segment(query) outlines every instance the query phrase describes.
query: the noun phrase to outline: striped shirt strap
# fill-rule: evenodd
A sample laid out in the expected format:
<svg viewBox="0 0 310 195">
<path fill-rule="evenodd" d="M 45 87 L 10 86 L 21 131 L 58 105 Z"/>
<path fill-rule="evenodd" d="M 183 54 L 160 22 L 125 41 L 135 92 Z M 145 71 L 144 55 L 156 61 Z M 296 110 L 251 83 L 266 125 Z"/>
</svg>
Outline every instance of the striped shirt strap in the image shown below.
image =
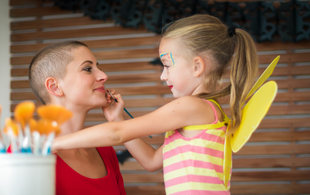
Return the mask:
<svg viewBox="0 0 310 195">
<path fill-rule="evenodd" d="M 215 129 L 220 128 L 224 126 L 228 126 L 230 122 L 230 120 L 227 116 L 223 111 L 221 107 L 216 101 L 212 99 L 208 99 L 208 101 L 210 101 L 214 103 L 218 106 L 220 110 L 223 114 L 224 115 L 224 119 L 223 120 L 225 121 L 216 124 L 212 124 L 198 125 L 192 125 L 183 127 L 184 130 L 194 130 L 211 129 Z"/>
</svg>

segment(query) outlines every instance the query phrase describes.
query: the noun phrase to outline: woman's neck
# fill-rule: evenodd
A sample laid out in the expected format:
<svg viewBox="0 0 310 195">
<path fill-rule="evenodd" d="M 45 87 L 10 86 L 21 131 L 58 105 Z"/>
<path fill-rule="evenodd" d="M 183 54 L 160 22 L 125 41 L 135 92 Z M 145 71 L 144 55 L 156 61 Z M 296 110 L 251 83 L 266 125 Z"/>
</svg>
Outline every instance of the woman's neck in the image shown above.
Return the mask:
<svg viewBox="0 0 310 195">
<path fill-rule="evenodd" d="M 63 124 L 61 126 L 61 133 L 57 136 L 60 136 L 76 132 L 82 129 L 83 129 L 84 125 L 85 118 L 87 113 L 76 112 L 72 111 L 73 115 L 72 118 L 71 118 Z"/>
<path fill-rule="evenodd" d="M 54 102 L 54 104 L 61 106 L 62 106 L 73 113 L 72 117 L 70 119 L 60 126 L 61 132 L 58 136 L 60 136 L 76 132 L 84 128 L 84 122 L 87 114 L 89 110 L 85 109 L 83 106 L 79 106 L 66 103 L 58 102 Z"/>
</svg>

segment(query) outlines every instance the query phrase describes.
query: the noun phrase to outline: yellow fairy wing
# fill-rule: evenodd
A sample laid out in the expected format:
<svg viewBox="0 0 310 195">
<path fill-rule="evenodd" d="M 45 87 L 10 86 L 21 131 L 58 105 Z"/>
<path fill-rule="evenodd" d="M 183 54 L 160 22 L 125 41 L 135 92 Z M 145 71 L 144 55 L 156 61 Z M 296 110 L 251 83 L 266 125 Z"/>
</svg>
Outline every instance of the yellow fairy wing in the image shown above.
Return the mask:
<svg viewBox="0 0 310 195">
<path fill-rule="evenodd" d="M 259 78 L 251 89 L 246 98 L 247 99 L 264 83 L 269 77 L 273 72 L 273 71 L 275 68 L 280 58 L 280 56 L 277 56 L 266 69 Z"/>
<path fill-rule="evenodd" d="M 225 139 L 224 150 L 224 155 L 223 170 L 224 178 L 223 178 L 226 189 L 227 189 L 227 186 L 228 182 L 230 179 L 232 164 L 232 152 L 230 140 L 230 137 L 228 137 Z"/>
<path fill-rule="evenodd" d="M 234 153 L 238 152 L 241 148 L 248 140 L 252 134 L 258 126 L 268 111 L 276 95 L 277 91 L 277 84 L 273 81 L 269 81 L 260 88 L 253 96 L 248 102 L 242 111 L 242 118 L 241 123 L 238 129 L 234 133 L 231 137 L 231 147 Z"/>
</svg>

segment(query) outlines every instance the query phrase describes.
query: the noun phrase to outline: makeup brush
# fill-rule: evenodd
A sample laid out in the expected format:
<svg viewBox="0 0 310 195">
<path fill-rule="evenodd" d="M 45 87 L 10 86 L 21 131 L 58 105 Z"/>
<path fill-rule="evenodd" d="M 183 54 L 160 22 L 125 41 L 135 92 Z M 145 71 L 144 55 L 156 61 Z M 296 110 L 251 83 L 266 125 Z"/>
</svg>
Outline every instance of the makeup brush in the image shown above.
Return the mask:
<svg viewBox="0 0 310 195">
<path fill-rule="evenodd" d="M 40 133 L 42 134 L 42 133 L 47 137 L 42 148 L 42 155 L 46 155 L 50 154 L 50 149 L 55 136 L 61 132 L 60 127 L 61 123 L 62 124 L 72 117 L 73 113 L 65 108 L 60 106 L 54 105 L 47 105 L 43 106 L 40 106 L 37 110 L 38 115 L 44 120 L 40 120 L 42 128 Z"/>
<path fill-rule="evenodd" d="M 27 101 L 25 102 L 19 103 L 15 109 L 14 113 L 15 119 L 20 125 L 18 136 L 21 140 L 19 144 L 20 144 L 20 149 L 22 152 L 31 153 L 30 142 L 31 144 L 31 135 L 29 126 L 29 122 L 32 118 L 35 109 L 35 105 L 33 102 Z M 23 129 L 23 133 L 22 131 Z M 24 132 L 24 136 L 23 134 Z"/>
<path fill-rule="evenodd" d="M 116 102 L 118 102 L 116 98 L 114 97 L 110 91 L 106 89 L 106 90 L 111 96 L 115 101 Z M 131 118 L 134 118 L 127 110 L 125 107 L 124 110 Z M 150 138 L 153 138 L 151 137 L 153 136 L 149 135 Z"/>
<path fill-rule="evenodd" d="M 15 153 L 19 152 L 17 144 L 17 140 L 16 139 L 18 135 L 19 131 L 19 127 L 17 123 L 10 118 L 7 118 L 6 121 L 6 123 L 4 128 L 4 132 L 9 136 L 11 145 L 11 149 L 13 153 Z"/>
</svg>

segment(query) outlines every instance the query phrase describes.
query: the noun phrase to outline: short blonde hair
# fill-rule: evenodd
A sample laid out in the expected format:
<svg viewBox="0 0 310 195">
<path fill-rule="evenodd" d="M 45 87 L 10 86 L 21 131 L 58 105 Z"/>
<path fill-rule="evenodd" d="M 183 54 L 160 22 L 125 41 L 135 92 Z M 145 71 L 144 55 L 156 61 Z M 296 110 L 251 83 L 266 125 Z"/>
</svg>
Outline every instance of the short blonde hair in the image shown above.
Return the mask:
<svg viewBox="0 0 310 195">
<path fill-rule="evenodd" d="M 50 103 L 50 98 L 48 93 L 45 87 L 45 79 L 49 77 L 59 78 L 62 79 L 66 74 L 66 68 L 69 63 L 73 60 L 72 50 L 82 46 L 87 47 L 87 45 L 81 42 L 77 41 L 62 41 L 64 42 L 55 43 L 47 46 L 42 49 L 35 55 L 30 64 L 29 69 L 29 73 L 28 75 L 30 84 L 33 91 L 42 104 Z"/>
</svg>

